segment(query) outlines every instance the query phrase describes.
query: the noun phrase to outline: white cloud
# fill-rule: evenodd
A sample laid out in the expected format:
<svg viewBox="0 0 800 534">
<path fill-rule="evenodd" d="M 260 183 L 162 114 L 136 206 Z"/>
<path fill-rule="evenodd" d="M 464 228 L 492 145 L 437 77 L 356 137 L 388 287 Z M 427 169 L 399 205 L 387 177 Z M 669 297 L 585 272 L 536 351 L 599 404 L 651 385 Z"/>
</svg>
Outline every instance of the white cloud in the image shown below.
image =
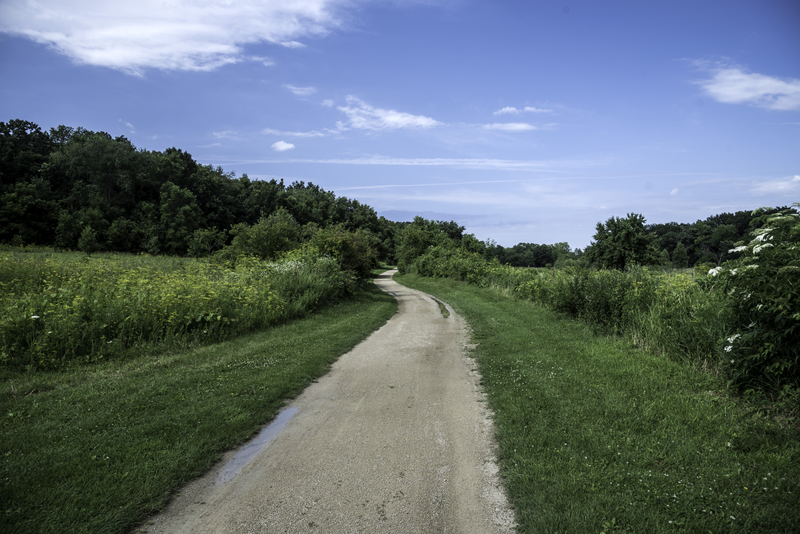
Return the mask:
<svg viewBox="0 0 800 534">
<path fill-rule="evenodd" d="M 670 192 L 670 196 L 676 196 L 678 193 L 678 188 L 675 188 Z"/>
<path fill-rule="evenodd" d="M 705 90 L 708 95 L 722 103 L 737 104 L 747 103 L 760 107 L 773 110 L 800 110 L 800 79 L 782 79 L 755 73 L 749 73 L 738 67 L 732 66 L 724 66 L 710 69 L 713 74 L 711 79 L 696 82 Z"/>
<path fill-rule="evenodd" d="M 285 41 L 278 43 L 282 46 L 289 48 L 304 48 L 307 46 L 302 43 L 295 41 Z"/>
<path fill-rule="evenodd" d="M 349 95 L 346 99 L 348 106 L 341 106 L 337 108 L 348 116 L 349 124 L 353 128 L 371 130 L 392 130 L 404 128 L 430 128 L 443 124 L 429 117 L 373 107 L 355 97 Z"/>
<path fill-rule="evenodd" d="M 262 129 L 262 133 L 269 135 L 287 136 L 296 137 L 308 138 L 315 137 L 322 137 L 326 135 L 325 133 L 317 131 L 304 132 L 300 132 L 282 131 L 269 128 Z"/>
<path fill-rule="evenodd" d="M 788 193 L 796 191 L 800 191 L 800 175 L 796 175 L 790 179 L 781 179 L 768 181 L 757 185 L 752 188 L 752 192 L 757 195 L 780 193 Z"/>
<path fill-rule="evenodd" d="M 420 183 L 386 184 L 362 186 L 339 187 L 336 191 L 342 191 L 376 189 L 401 188 L 434 187 L 444 186 L 449 187 L 456 185 L 492 184 L 503 183 L 518 183 L 523 181 L 521 180 L 484 180 L 480 181 L 447 182 L 427 183 Z"/>
<path fill-rule="evenodd" d="M 334 103 L 333 100 L 327 99 L 325 100 L 323 100 L 321 104 L 324 106 L 328 107 L 332 107 Z"/>
<path fill-rule="evenodd" d="M 546 109 L 538 108 L 530 106 L 526 106 L 521 110 L 517 108 L 508 106 L 494 112 L 493 115 L 512 114 L 519 114 L 524 112 L 541 113 L 552 113 L 552 109 Z"/>
<path fill-rule="evenodd" d="M 270 146 L 276 151 L 281 152 L 287 151 L 295 148 L 295 145 L 286 142 L 281 140 L 274 143 Z"/>
<path fill-rule="evenodd" d="M 205 71 L 242 60 L 242 46 L 250 43 L 265 42 L 291 48 L 303 47 L 296 38 L 322 36 L 342 25 L 337 13 L 339 5 L 348 5 L 345 0 L 257 0 L 220 2 L 209 0 L 184 1 L 180 0 L 138 0 L 134 2 L 110 2 L 106 0 L 4 0 L 0 5 L 0 32 L 21 36 L 46 45 L 80 63 L 117 69 L 130 74 L 141 75 L 146 68 Z"/>
<path fill-rule="evenodd" d="M 375 155 L 366 157 L 345 159 L 306 159 L 280 160 L 281 163 L 303 163 L 326 164 L 407 166 L 437 166 L 459 168 L 494 170 L 513 170 L 557 173 L 564 172 L 572 172 L 567 169 L 592 167 L 606 164 L 602 161 L 576 160 L 557 161 L 539 160 L 509 160 L 485 158 L 395 158 Z M 232 164 L 275 163 L 279 160 L 238 160 L 227 163 Z"/>
<path fill-rule="evenodd" d="M 508 131 L 514 132 L 535 130 L 539 128 L 532 125 L 525 123 L 495 123 L 493 124 L 487 124 L 483 125 L 483 128 L 491 130 Z"/>
<path fill-rule="evenodd" d="M 283 84 L 283 88 L 284 87 L 289 90 L 293 93 L 298 96 L 308 96 L 316 92 L 316 88 L 310 86 L 308 87 L 299 87 L 288 84 Z"/>
<path fill-rule="evenodd" d="M 250 58 L 250 60 L 258 62 L 260 62 L 265 66 L 269 67 L 275 65 L 275 61 L 268 57 L 264 57 L 254 56 Z"/>
<path fill-rule="evenodd" d="M 227 139 L 240 140 L 242 139 L 236 131 L 227 130 L 225 131 L 213 132 L 214 137 L 221 139 Z"/>
<path fill-rule="evenodd" d="M 135 128 L 130 122 L 125 122 L 121 120 L 123 119 L 119 119 L 119 122 L 122 123 L 130 129 L 132 133 L 136 133 Z"/>
</svg>

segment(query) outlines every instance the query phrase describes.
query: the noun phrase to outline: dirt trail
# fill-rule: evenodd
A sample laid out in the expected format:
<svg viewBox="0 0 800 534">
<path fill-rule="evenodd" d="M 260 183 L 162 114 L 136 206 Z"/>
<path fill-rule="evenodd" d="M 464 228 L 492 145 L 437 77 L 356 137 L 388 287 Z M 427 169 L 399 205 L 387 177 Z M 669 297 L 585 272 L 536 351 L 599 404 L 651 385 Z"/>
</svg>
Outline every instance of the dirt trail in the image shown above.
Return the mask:
<svg viewBox="0 0 800 534">
<path fill-rule="evenodd" d="M 187 486 L 167 509 L 146 526 L 149 533 L 288 533 L 307 532 L 344 533 L 488 533 L 513 531 L 513 517 L 498 482 L 492 442 L 493 430 L 481 397 L 473 362 L 465 354 L 466 335 L 464 322 L 451 309 L 449 318 L 443 318 L 437 303 L 427 295 L 394 283 L 391 270 L 375 281 L 379 287 L 399 299 L 399 312 L 383 327 L 335 363 L 330 372 L 292 401 L 281 419 L 291 417 L 273 439 L 233 477 L 226 468 L 237 451 L 230 452 L 209 474 Z"/>
</svg>

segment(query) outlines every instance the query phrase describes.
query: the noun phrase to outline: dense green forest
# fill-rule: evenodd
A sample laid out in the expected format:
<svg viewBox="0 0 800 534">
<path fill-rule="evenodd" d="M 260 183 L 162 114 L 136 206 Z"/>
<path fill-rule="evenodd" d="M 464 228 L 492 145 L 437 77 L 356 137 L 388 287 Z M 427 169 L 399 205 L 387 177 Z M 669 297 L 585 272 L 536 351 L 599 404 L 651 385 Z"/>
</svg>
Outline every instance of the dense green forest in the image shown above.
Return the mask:
<svg viewBox="0 0 800 534">
<path fill-rule="evenodd" d="M 245 175 L 238 177 L 220 168 L 197 163 L 188 152 L 171 147 L 162 152 L 137 149 L 125 136 L 113 137 L 107 133 L 63 126 L 45 132 L 37 125 L 21 119 L 0 124 L 0 242 L 15 245 L 46 245 L 64 249 L 93 248 L 110 251 L 178 255 L 207 253 L 228 243 L 244 227 L 255 225 L 283 209 L 285 217 L 302 227 L 311 224 L 322 228 L 341 224 L 348 231 L 360 230 L 374 238 L 380 259 L 390 260 L 394 249 L 393 239 L 398 224 L 378 216 L 371 207 L 345 197 L 338 197 L 313 183 L 251 180 Z"/>
<path fill-rule="evenodd" d="M 361 234 L 374 249 L 377 260 L 396 262 L 401 230 L 434 226 L 459 243 L 467 234 L 457 223 L 426 221 L 419 217 L 412 223 L 394 222 L 378 216 L 372 207 L 335 194 L 312 183 L 252 180 L 194 160 L 189 153 L 174 147 L 160 152 L 136 148 L 127 138 L 63 125 L 45 132 L 32 122 L 17 119 L 0 123 L 0 243 L 14 245 L 39 245 L 90 252 L 98 250 L 173 255 L 208 255 L 230 244 L 238 243 L 238 250 L 252 253 L 253 227 L 278 228 L 292 239 L 303 240 L 316 229 L 334 227 Z M 624 267 L 624 261 L 611 260 L 598 248 L 606 234 L 624 234 L 626 227 L 647 250 L 635 258 L 638 263 L 688 268 L 700 262 L 718 265 L 737 256 L 729 251 L 749 233 L 754 215 L 749 211 L 719 214 L 691 223 L 646 224 L 643 217 L 632 214 L 626 219 L 611 218 L 605 224 L 599 223 L 594 243 L 585 249 L 571 249 L 568 243 L 542 244 L 522 243 L 506 248 L 490 240 L 482 243 L 470 236 L 470 247 L 503 264 L 526 267 L 564 266 L 573 264 Z M 281 244 L 274 244 L 265 254 L 280 252 Z M 424 246 L 436 244 L 428 238 Z"/>
</svg>

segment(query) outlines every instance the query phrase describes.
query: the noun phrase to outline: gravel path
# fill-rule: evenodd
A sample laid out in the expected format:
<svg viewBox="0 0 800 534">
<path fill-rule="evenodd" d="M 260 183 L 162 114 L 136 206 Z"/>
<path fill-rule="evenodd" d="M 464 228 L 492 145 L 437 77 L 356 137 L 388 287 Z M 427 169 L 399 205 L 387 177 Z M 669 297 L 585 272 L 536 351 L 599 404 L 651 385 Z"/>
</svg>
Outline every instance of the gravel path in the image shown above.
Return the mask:
<svg viewBox="0 0 800 534">
<path fill-rule="evenodd" d="M 145 526 L 150 533 L 294 533 L 303 532 L 348 533 L 489 533 L 513 531 L 513 515 L 499 486 L 494 459 L 491 422 L 480 393 L 473 361 L 465 355 L 467 338 L 464 322 L 452 311 L 444 318 L 436 301 L 425 294 L 392 282 L 393 270 L 376 279 L 376 284 L 399 299 L 399 312 L 389 322 L 333 365 L 331 371 L 290 403 L 267 432 L 275 436 L 236 473 L 244 451 L 232 451 L 209 473 L 186 487 L 165 511 Z"/>
</svg>

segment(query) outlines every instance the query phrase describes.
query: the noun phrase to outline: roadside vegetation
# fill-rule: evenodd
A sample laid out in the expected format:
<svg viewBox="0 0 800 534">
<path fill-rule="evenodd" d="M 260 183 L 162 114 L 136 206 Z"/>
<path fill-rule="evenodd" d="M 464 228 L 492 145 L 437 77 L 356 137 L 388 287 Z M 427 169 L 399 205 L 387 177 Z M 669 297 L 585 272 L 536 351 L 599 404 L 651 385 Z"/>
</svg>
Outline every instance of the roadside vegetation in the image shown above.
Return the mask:
<svg viewBox="0 0 800 534">
<path fill-rule="evenodd" d="M 614 266 L 618 268 L 573 266 L 562 269 L 522 269 L 500 264 L 495 258 L 489 258 L 469 238 L 459 242 L 448 237 L 443 230 L 415 223 L 417 234 L 403 233 L 398 250 L 400 272 L 438 278 L 451 278 L 482 287 L 493 287 L 513 297 L 538 303 L 550 309 L 585 321 L 598 333 L 623 335 L 633 344 L 726 378 L 731 389 L 747 395 L 758 395 L 771 399 L 797 415 L 800 398 L 800 281 L 800 217 L 793 208 L 780 211 L 766 210 L 754 218 L 754 228 L 747 239 L 732 245 L 737 258 L 713 269 L 699 267 L 694 273 L 640 265 L 656 258 L 653 238 L 646 236 L 642 218 L 632 217 L 625 224 L 601 225 L 587 254 L 597 266 Z"/>
<path fill-rule="evenodd" d="M 474 353 L 495 419 L 501 474 L 517 516 L 520 532 L 795 532 L 800 520 L 800 438 L 796 420 L 766 410 L 727 393 L 725 379 L 647 350 L 637 349 L 621 336 L 600 335 L 589 325 L 491 287 L 480 287 L 460 280 L 406 274 L 394 280 L 431 294 L 452 306 L 471 325 Z"/>
<path fill-rule="evenodd" d="M 162 345 L 171 347 L 214 342 L 281 323 L 307 314 L 323 303 L 346 297 L 354 292 L 360 278 L 345 269 L 329 254 L 320 254 L 317 248 L 310 246 L 292 251 L 273 261 L 242 255 L 227 263 L 213 263 L 190 259 L 108 254 L 96 256 L 62 253 L 27 253 L 12 249 L 0 250 L 0 365 L 7 370 L 59 369 L 66 366 L 125 356 L 133 348 Z"/>
<path fill-rule="evenodd" d="M 332 362 L 385 323 L 396 310 L 396 301 L 370 283 L 359 286 L 348 299 L 327 303 L 312 315 L 227 341 L 189 350 L 157 351 L 55 371 L 8 373 L 0 386 L 1 441 L 0 450 L 0 531 L 20 533 L 125 533 L 163 506 L 182 485 L 203 473 L 227 450 L 238 445 L 272 419 L 285 400 L 297 395 L 315 378 L 325 373 Z"/>
</svg>

